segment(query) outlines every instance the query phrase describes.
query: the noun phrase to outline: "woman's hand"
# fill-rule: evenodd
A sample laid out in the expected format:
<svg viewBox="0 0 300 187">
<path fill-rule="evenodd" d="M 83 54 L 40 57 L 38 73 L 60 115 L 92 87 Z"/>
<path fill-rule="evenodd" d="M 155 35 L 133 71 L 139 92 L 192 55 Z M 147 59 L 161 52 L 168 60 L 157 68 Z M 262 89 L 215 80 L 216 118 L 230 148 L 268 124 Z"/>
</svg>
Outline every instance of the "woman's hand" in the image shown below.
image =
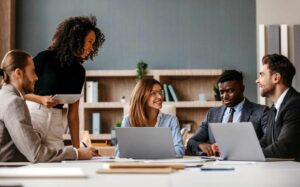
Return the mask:
<svg viewBox="0 0 300 187">
<path fill-rule="evenodd" d="M 53 97 L 51 96 L 40 96 L 40 100 L 39 98 L 41 104 L 47 107 L 47 108 L 51 108 L 57 105 L 59 101 L 57 99 L 53 99 Z"/>
</svg>

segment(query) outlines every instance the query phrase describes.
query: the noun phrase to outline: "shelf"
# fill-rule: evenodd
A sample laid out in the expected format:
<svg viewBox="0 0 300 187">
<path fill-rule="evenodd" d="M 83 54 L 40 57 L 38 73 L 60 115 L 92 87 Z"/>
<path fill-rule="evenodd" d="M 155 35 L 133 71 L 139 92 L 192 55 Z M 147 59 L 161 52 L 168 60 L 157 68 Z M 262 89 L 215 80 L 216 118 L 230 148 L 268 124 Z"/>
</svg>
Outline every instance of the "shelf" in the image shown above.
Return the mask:
<svg viewBox="0 0 300 187">
<path fill-rule="evenodd" d="M 90 134 L 90 137 L 92 141 L 95 140 L 103 140 L 103 141 L 107 140 L 111 140 L 111 134 Z M 70 134 L 64 134 L 63 137 L 64 140 L 66 140 L 70 141 L 71 139 L 71 138 Z"/>
<path fill-rule="evenodd" d="M 207 101 L 203 102 L 197 101 L 180 101 L 176 102 L 163 102 L 167 104 L 170 103 L 174 103 L 177 108 L 204 108 L 217 107 L 222 105 L 222 102 L 220 101 Z M 128 105 L 128 103 L 124 104 L 120 102 L 99 102 L 97 103 L 83 103 L 83 108 L 88 109 L 103 109 L 108 108 L 106 109 L 113 108 L 122 108 L 125 106 L 123 105 Z"/>
<path fill-rule="evenodd" d="M 137 73 L 136 72 L 135 70 L 88 70 L 90 71 L 86 71 L 86 76 L 89 77 L 135 77 Z"/>
<path fill-rule="evenodd" d="M 94 109 L 99 108 L 123 108 L 123 106 L 124 104 L 120 102 L 98 102 L 96 103 L 83 103 L 83 107 L 86 108 L 96 108 Z"/>
<path fill-rule="evenodd" d="M 164 102 L 164 104 L 174 104 L 176 109 L 176 115 L 181 125 L 188 123 L 192 124 L 192 129 L 191 133 L 195 131 L 197 127 L 202 121 L 204 119 L 207 112 L 211 107 L 217 107 L 222 105 L 222 101 L 214 101 L 213 85 L 215 85 L 218 78 L 222 73 L 223 69 L 156 69 L 147 71 L 146 77 L 156 79 L 162 84 L 171 84 L 179 100 L 178 102 Z M 130 70 L 93 70 L 86 71 L 86 81 L 94 81 L 98 82 L 98 102 L 92 103 L 86 103 L 86 98 L 81 100 L 80 109 L 80 129 L 92 132 L 92 117 L 93 113 L 100 113 L 101 117 L 100 126 L 100 132 L 105 134 L 95 135 L 91 135 L 94 142 L 104 140 L 110 140 L 109 134 L 112 128 L 120 121 L 122 121 L 124 114 L 124 106 L 128 107 L 131 94 L 136 84 L 136 69 Z M 199 95 L 205 95 L 205 102 L 199 102 Z M 125 103 L 120 102 L 122 97 L 125 97 Z M 84 87 L 83 92 L 84 96 L 86 93 L 86 87 Z"/>
<path fill-rule="evenodd" d="M 221 69 L 158 69 L 156 70 L 150 70 L 147 72 L 147 76 L 218 76 L 224 71 Z M 136 77 L 136 73 L 137 74 L 136 70 L 88 70 L 90 71 L 86 71 L 86 76 L 89 77 Z"/>
<path fill-rule="evenodd" d="M 155 70 L 155 74 L 159 74 L 159 76 L 177 76 L 175 77 L 182 76 L 198 76 L 196 77 L 203 76 L 219 76 L 224 71 L 220 69 L 181 69 L 179 70 Z"/>
<path fill-rule="evenodd" d="M 207 101 L 203 102 L 197 101 L 182 101 L 178 102 L 174 102 L 177 109 L 178 108 L 206 108 L 217 107 L 222 105 L 222 102 L 220 101 Z M 171 101 L 170 103 L 172 103 Z"/>
</svg>

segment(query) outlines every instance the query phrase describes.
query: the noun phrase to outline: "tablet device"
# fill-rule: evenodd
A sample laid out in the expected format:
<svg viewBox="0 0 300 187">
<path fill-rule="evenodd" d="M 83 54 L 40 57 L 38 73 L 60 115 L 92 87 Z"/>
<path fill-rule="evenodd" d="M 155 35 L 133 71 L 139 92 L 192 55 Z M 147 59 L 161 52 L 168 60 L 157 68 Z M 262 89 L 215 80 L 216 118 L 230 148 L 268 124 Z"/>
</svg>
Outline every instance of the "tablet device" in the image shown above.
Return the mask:
<svg viewBox="0 0 300 187">
<path fill-rule="evenodd" d="M 53 99 L 55 99 L 59 100 L 59 104 L 72 104 L 74 103 L 82 97 L 82 95 L 80 94 L 57 94 L 53 96 Z"/>
</svg>

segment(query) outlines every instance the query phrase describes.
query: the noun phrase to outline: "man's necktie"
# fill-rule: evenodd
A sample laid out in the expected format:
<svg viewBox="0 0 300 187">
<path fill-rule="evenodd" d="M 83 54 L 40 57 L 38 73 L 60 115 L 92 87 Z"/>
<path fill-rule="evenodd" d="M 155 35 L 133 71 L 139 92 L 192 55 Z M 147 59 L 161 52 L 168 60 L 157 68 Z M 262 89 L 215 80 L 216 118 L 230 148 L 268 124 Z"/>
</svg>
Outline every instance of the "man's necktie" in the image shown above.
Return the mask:
<svg viewBox="0 0 300 187">
<path fill-rule="evenodd" d="M 272 107 L 270 109 L 270 116 L 269 121 L 270 119 L 270 124 L 272 136 L 272 142 L 276 141 L 275 140 L 274 138 L 275 128 L 275 119 L 277 111 L 277 110 L 274 106 L 273 104 Z"/>
<path fill-rule="evenodd" d="M 227 122 L 229 123 L 233 122 L 233 116 L 235 111 L 233 107 L 231 107 L 229 112 L 230 114 Z"/>
</svg>

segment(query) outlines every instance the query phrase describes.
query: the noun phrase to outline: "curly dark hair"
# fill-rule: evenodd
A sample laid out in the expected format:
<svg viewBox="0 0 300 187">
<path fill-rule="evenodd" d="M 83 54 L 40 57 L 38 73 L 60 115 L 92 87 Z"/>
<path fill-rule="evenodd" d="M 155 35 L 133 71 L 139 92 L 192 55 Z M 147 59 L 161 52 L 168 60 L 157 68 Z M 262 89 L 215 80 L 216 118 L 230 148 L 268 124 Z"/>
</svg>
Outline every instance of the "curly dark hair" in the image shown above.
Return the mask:
<svg viewBox="0 0 300 187">
<path fill-rule="evenodd" d="M 60 60 L 63 67 L 65 64 L 70 65 L 74 61 L 78 60 L 83 61 L 89 59 L 93 60 L 93 58 L 97 55 L 99 47 L 101 47 L 105 40 L 105 36 L 104 35 L 99 28 L 96 27 L 97 20 L 95 16 L 90 15 L 85 17 L 86 16 L 71 17 L 65 20 L 59 24 L 57 28 L 55 33 L 52 38 L 52 42 L 48 49 L 52 51 L 56 51 L 58 59 Z M 95 44 L 94 42 L 93 46 L 93 50 L 84 60 L 77 56 L 82 53 L 85 38 L 90 31 L 94 31 L 96 36 Z"/>
</svg>

